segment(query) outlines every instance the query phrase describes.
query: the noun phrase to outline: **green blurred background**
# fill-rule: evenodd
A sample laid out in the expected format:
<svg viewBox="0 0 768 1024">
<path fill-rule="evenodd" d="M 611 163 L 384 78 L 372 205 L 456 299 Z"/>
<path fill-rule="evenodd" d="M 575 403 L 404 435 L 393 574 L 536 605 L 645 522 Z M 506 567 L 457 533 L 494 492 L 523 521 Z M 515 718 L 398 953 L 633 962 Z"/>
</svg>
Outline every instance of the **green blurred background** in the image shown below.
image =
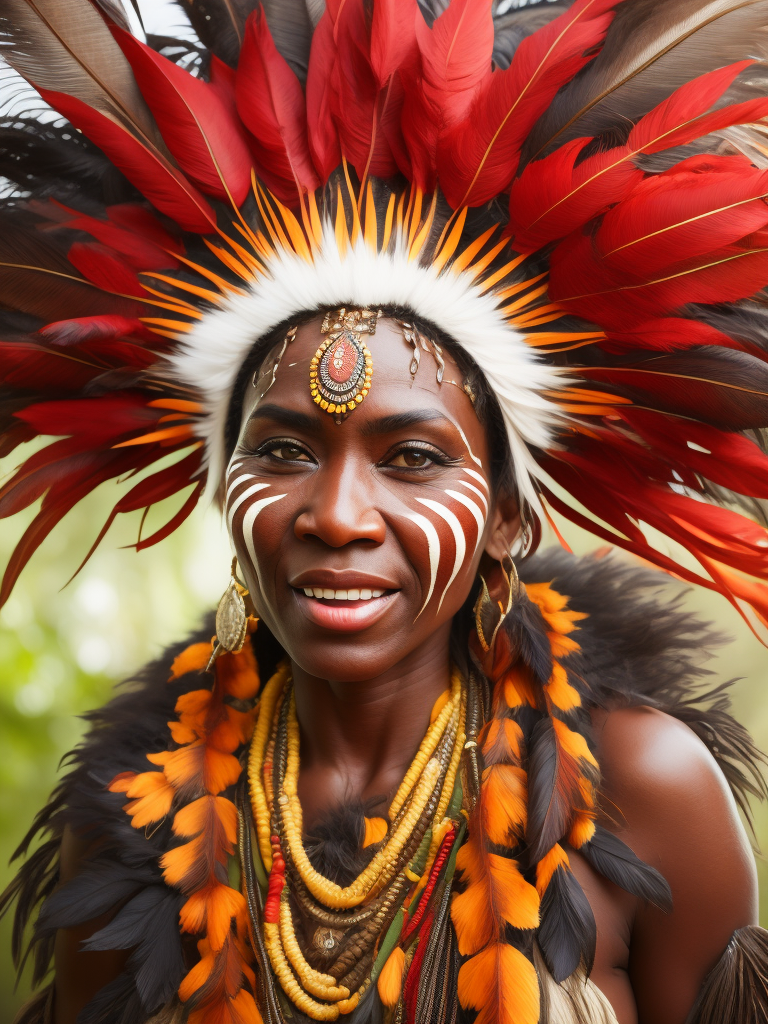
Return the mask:
<svg viewBox="0 0 768 1024">
<path fill-rule="evenodd" d="M 37 552 L 0 617 L 0 890 L 12 876 L 7 861 L 57 780 L 57 765 L 62 755 L 77 743 L 84 726 L 77 716 L 107 700 L 115 683 L 195 627 L 204 611 L 214 607 L 228 579 L 229 547 L 216 512 L 199 509 L 176 535 L 157 547 L 138 553 L 120 547 L 135 542 L 138 519 L 117 522 L 85 569 L 62 591 L 62 586 L 77 567 L 116 499 L 116 489 L 105 486 L 73 512 Z M 689 601 L 708 618 L 717 620 L 736 637 L 734 644 L 716 657 L 712 667 L 724 678 L 742 677 L 732 689 L 737 716 L 749 726 L 762 748 L 768 750 L 768 704 L 765 693 L 768 655 L 727 604 L 706 594 L 692 594 Z M 16 991 L 10 956 L 10 921 L 0 924 L 0 1024 L 9 1021 L 29 991 L 26 978 Z M 4 566 L 26 523 L 0 521 L 0 563 Z M 560 523 L 572 547 L 583 553 L 598 545 L 591 537 Z M 759 842 L 768 850 L 768 809 L 757 804 L 755 814 Z M 768 865 L 758 858 L 762 895 L 762 921 L 768 924 Z M 156 508 L 144 531 L 149 534 L 174 508 Z M 18 458 L 0 460 L 0 479 L 12 470 Z"/>
</svg>

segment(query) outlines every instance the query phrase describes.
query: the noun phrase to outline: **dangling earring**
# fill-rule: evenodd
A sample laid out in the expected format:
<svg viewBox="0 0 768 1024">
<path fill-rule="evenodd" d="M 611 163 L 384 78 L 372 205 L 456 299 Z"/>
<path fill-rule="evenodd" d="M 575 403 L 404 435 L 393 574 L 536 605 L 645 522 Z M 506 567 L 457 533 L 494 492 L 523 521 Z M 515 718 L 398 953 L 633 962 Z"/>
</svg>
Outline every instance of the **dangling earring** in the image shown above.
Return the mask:
<svg viewBox="0 0 768 1024">
<path fill-rule="evenodd" d="M 205 670 L 210 671 L 219 655 L 224 652 L 237 653 L 243 648 L 247 634 L 248 612 L 245 601 L 249 596 L 248 588 L 237 578 L 237 556 L 232 561 L 230 582 L 218 605 L 216 616 L 216 635 L 211 656 Z"/>
<path fill-rule="evenodd" d="M 484 577 L 480 575 L 481 587 L 474 608 L 476 633 L 482 651 L 486 655 L 492 652 L 500 626 L 519 598 L 521 585 L 515 564 L 511 556 L 507 552 L 499 561 L 500 581 L 502 593 L 506 592 L 503 599 L 499 598 L 495 600 L 491 597 L 488 585 Z"/>
</svg>

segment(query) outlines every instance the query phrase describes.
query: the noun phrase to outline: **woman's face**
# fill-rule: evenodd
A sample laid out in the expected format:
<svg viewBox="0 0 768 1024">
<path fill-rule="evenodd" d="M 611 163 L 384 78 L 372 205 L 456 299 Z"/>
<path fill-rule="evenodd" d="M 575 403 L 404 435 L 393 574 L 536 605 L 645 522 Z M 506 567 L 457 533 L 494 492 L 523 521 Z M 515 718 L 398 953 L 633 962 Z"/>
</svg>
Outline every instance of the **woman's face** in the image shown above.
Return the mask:
<svg viewBox="0 0 768 1024">
<path fill-rule="evenodd" d="M 258 613 L 295 663 L 314 676 L 342 681 L 369 679 L 387 671 L 445 628 L 468 596 L 485 546 L 498 558 L 510 532 L 491 495 L 487 439 L 452 360 L 447 356 L 443 384 L 437 383 L 435 357 L 424 351 L 414 380 L 409 371 L 412 353 L 397 323 L 381 318 L 373 336 L 363 336 L 373 358 L 372 386 L 365 400 L 340 423 L 314 403 L 309 388 L 309 364 L 324 339 L 319 318 L 299 328 L 279 363 L 273 385 L 271 357 L 255 386 L 248 383 L 238 441 L 227 470 L 225 511 L 236 554 Z"/>
</svg>

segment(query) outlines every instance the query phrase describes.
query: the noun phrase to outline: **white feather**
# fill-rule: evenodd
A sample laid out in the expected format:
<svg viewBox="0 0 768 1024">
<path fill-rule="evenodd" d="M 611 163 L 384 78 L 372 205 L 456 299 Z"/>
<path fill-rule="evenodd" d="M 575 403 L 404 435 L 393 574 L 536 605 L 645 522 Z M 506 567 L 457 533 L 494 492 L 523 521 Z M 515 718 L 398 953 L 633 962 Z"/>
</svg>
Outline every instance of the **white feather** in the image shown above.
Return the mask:
<svg viewBox="0 0 768 1024">
<path fill-rule="evenodd" d="M 547 449 L 565 415 L 545 393 L 560 386 L 560 371 L 544 363 L 523 337 L 506 323 L 492 290 L 484 295 L 468 276 L 448 268 L 442 272 L 409 258 L 406 244 L 401 239 L 390 252 L 376 253 L 361 238 L 343 254 L 337 249 L 333 226 L 325 224 L 322 244 L 310 262 L 289 250 L 278 250 L 264 273 L 254 280 L 246 292 L 222 295 L 218 308 L 207 313 L 180 341 L 179 348 L 170 358 L 173 374 L 200 394 L 206 414 L 200 421 L 199 432 L 206 444 L 209 496 L 217 489 L 223 469 L 225 428 L 234 381 L 255 342 L 279 323 L 307 310 L 348 305 L 373 308 L 394 304 L 405 307 L 439 327 L 470 354 L 487 379 L 500 404 L 507 433 L 520 496 L 536 508 L 539 503 L 533 481 L 539 470 L 529 448 Z"/>
</svg>

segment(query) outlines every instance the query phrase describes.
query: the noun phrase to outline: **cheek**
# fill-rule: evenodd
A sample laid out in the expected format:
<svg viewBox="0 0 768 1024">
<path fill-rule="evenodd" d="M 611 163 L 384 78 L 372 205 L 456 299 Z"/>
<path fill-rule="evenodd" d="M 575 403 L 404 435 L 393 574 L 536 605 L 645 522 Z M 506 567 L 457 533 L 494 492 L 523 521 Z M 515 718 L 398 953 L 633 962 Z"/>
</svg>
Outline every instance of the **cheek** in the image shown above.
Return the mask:
<svg viewBox="0 0 768 1024">
<path fill-rule="evenodd" d="M 407 517 L 418 529 L 420 542 L 413 549 L 413 562 L 421 579 L 424 599 L 418 615 L 422 614 L 429 605 L 438 616 L 445 601 L 452 607 L 451 592 L 466 584 L 466 571 L 474 564 L 485 530 L 488 508 L 488 486 L 480 472 L 463 470 L 466 480 L 462 479 L 440 492 L 433 492 L 430 497 L 415 497 L 412 502 L 413 510 Z"/>
<path fill-rule="evenodd" d="M 247 557 L 246 564 L 252 567 L 260 587 L 259 562 L 255 540 L 257 521 L 259 522 L 260 533 L 264 533 L 264 522 L 259 520 L 264 510 L 285 498 L 286 493 L 276 493 L 277 489 L 274 483 L 259 482 L 254 475 L 246 472 L 238 462 L 230 467 L 227 476 L 227 489 L 225 505 L 228 531 L 241 562 Z"/>
</svg>

